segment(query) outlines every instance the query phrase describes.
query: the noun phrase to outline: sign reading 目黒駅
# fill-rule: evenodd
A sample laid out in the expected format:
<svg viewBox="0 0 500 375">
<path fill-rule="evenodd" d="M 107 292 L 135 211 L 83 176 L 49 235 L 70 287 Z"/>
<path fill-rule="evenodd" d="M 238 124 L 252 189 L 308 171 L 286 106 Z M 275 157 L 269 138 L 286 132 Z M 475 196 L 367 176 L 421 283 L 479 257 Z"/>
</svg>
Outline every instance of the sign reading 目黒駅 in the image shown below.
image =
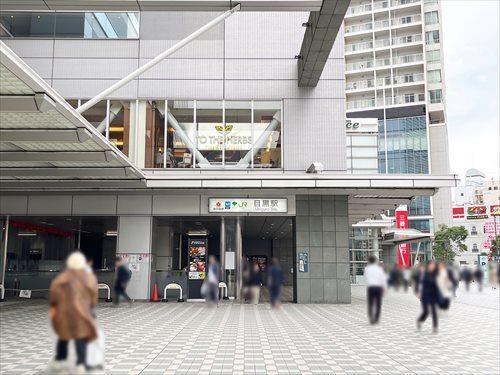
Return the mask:
<svg viewBox="0 0 500 375">
<path fill-rule="evenodd" d="M 209 212 L 212 213 L 261 213 L 259 212 L 268 213 L 287 213 L 287 198 L 209 198 Z"/>
</svg>

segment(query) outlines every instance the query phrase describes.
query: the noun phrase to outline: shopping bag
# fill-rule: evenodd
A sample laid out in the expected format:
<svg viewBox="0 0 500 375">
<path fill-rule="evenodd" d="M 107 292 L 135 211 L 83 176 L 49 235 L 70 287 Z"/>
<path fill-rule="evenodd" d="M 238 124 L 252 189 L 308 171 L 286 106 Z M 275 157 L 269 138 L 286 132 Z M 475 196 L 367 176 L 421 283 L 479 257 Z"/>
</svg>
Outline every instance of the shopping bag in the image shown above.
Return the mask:
<svg viewBox="0 0 500 375">
<path fill-rule="evenodd" d="M 105 361 L 105 338 L 102 329 L 98 329 L 97 337 L 95 340 L 88 342 L 87 346 L 86 361 L 86 365 L 90 368 L 94 368 L 103 369 Z"/>
<path fill-rule="evenodd" d="M 208 293 L 208 287 L 207 282 L 204 281 L 202 284 L 200 292 L 202 297 L 206 297 Z"/>
</svg>

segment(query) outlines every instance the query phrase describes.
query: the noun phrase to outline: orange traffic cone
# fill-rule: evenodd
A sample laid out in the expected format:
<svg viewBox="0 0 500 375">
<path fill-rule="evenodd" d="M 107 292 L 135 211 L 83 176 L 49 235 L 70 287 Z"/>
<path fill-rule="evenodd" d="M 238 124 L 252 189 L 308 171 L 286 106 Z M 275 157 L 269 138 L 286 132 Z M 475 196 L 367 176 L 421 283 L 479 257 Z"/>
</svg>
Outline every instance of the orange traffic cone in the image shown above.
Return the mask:
<svg viewBox="0 0 500 375">
<path fill-rule="evenodd" d="M 152 295 L 150 301 L 151 302 L 159 302 L 160 300 L 158 294 L 158 288 L 156 283 L 155 282 L 153 289 Z"/>
</svg>

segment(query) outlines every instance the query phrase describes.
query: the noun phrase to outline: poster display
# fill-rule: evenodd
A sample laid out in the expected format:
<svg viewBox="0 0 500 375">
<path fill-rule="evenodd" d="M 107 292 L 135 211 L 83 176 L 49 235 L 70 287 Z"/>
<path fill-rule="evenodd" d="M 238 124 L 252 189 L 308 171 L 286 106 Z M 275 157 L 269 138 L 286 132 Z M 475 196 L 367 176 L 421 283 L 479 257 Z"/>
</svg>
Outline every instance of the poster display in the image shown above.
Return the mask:
<svg viewBox="0 0 500 375">
<path fill-rule="evenodd" d="M 397 263 L 399 268 L 405 268 L 410 267 L 410 244 L 404 243 L 399 245 L 398 244 Z M 408 219 L 408 209 L 406 205 L 402 205 L 397 208 L 395 212 L 396 222 L 396 229 L 408 229 L 409 224 Z"/>
<path fill-rule="evenodd" d="M 467 209 L 466 215 L 467 220 L 471 220 L 482 219 L 488 218 L 488 214 L 486 205 L 476 205 L 472 206 L 468 206 Z"/>
<path fill-rule="evenodd" d="M 299 252 L 298 255 L 298 272 L 308 272 L 308 253 L 306 252 Z"/>
<path fill-rule="evenodd" d="M 253 256 L 251 256 L 250 259 L 251 263 L 253 264 L 257 263 L 258 264 L 261 271 L 262 272 L 266 272 L 267 268 L 267 256 L 255 255 Z"/>
<path fill-rule="evenodd" d="M 189 256 L 189 280 L 205 280 L 206 264 L 207 242 L 207 238 L 189 238 L 188 246 Z"/>
<path fill-rule="evenodd" d="M 128 267 L 133 273 L 136 272 L 140 272 L 141 268 L 140 264 L 147 263 L 149 263 L 151 256 L 151 254 L 147 253 L 121 253 L 119 254 L 118 254 L 122 259 L 128 266 Z"/>
<path fill-rule="evenodd" d="M 500 216 L 500 205 L 491 205 L 490 208 L 490 215 L 493 216 Z"/>
</svg>

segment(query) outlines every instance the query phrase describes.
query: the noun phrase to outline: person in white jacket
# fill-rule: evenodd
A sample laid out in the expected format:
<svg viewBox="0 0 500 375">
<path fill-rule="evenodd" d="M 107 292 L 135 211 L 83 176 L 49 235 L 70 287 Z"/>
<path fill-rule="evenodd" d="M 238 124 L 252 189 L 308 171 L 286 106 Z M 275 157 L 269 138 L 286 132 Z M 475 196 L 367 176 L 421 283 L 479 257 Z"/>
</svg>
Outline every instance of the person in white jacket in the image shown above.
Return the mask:
<svg viewBox="0 0 500 375">
<path fill-rule="evenodd" d="M 380 265 L 376 256 L 372 255 L 368 259 L 368 264 L 364 271 L 364 277 L 367 287 L 367 298 L 368 316 L 370 324 L 377 324 L 380 318 L 382 301 L 383 294 L 387 287 L 387 277 L 383 269 Z"/>
<path fill-rule="evenodd" d="M 453 295 L 452 291 L 453 289 L 453 284 L 449 277 L 447 268 L 444 263 L 438 263 L 438 273 L 436 278 L 436 282 L 440 294 L 439 299 L 439 307 L 444 309 L 448 309 L 451 299 Z"/>
</svg>

